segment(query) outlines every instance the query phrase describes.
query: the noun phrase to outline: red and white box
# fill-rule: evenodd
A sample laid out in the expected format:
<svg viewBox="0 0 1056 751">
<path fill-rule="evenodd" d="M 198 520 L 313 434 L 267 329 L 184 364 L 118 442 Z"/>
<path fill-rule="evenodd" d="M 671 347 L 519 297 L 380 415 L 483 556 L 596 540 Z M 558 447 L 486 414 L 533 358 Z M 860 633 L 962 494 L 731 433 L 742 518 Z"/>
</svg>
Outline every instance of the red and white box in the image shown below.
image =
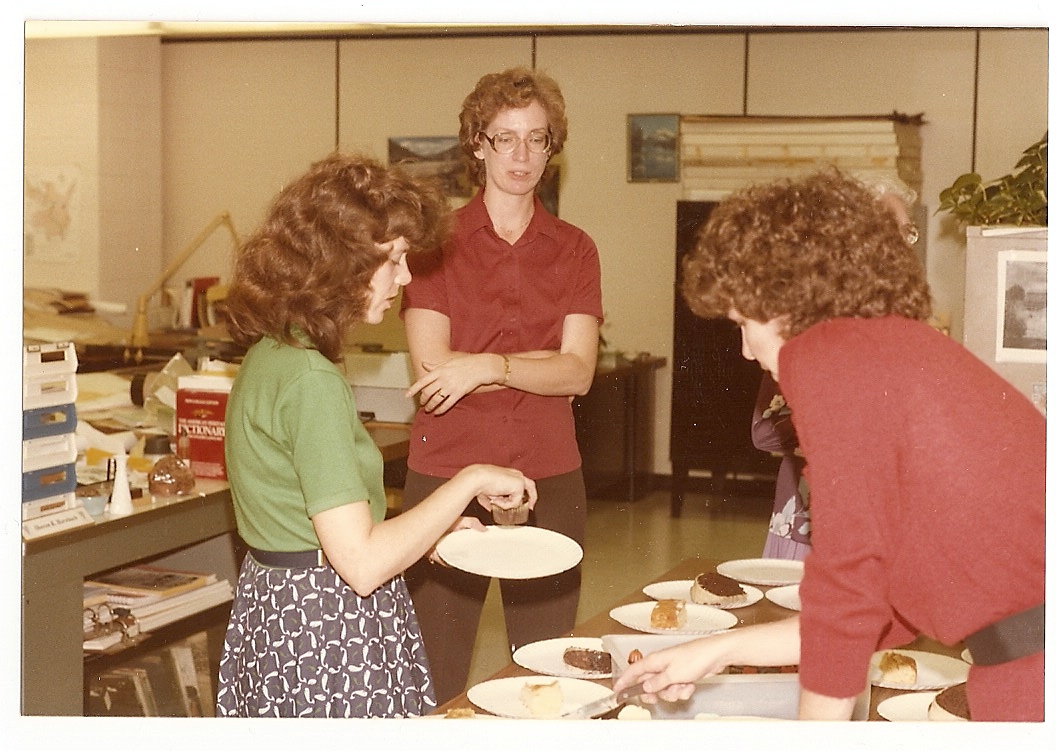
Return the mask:
<svg viewBox="0 0 1056 751">
<path fill-rule="evenodd" d="M 228 398 L 234 379 L 228 375 L 196 374 L 179 377 L 176 400 L 176 426 L 177 445 L 181 447 L 186 442 L 186 456 L 196 477 L 219 479 L 227 479 L 224 451 L 225 435 L 225 416 Z"/>
</svg>

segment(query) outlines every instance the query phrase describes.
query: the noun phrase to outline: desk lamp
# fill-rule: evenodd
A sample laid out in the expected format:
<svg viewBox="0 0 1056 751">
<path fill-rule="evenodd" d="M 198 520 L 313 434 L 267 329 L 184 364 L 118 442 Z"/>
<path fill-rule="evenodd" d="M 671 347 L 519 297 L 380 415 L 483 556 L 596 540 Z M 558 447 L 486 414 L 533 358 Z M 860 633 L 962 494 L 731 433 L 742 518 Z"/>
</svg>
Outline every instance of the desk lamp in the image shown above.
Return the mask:
<svg viewBox="0 0 1056 751">
<path fill-rule="evenodd" d="M 150 341 L 147 316 L 147 306 L 149 298 L 162 288 L 165 282 L 188 260 L 217 228 L 224 226 L 228 229 L 235 243 L 236 253 L 242 244 L 236 231 L 229 212 L 225 211 L 214 217 L 170 263 L 151 285 L 139 296 L 128 348 L 136 350 L 135 361 L 141 361 L 143 348 L 149 346 Z M 126 351 L 126 360 L 130 354 Z"/>
</svg>

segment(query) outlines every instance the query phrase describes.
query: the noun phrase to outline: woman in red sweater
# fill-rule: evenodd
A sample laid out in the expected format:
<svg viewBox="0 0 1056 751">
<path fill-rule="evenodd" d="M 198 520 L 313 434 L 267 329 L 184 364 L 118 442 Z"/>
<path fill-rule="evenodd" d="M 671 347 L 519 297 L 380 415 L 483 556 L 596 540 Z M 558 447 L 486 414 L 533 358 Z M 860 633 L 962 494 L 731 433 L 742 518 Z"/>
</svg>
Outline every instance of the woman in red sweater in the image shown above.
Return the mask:
<svg viewBox="0 0 1056 751">
<path fill-rule="evenodd" d="M 965 641 L 973 655 L 967 690 L 973 720 L 1042 720 L 1044 699 L 1045 421 L 1029 400 L 959 344 L 928 326 L 929 293 L 923 270 L 892 217 L 861 183 L 832 170 L 802 179 L 746 188 L 717 207 L 686 263 L 683 292 L 693 311 L 704 317 L 728 316 L 742 328 L 743 356 L 755 360 L 777 380 L 791 408 L 811 488 L 813 552 L 806 559 L 798 618 L 736 630 L 653 654 L 627 669 L 616 689 L 643 681 L 651 698 L 686 699 L 695 681 L 732 665 L 800 665 L 801 719 L 847 719 L 868 681 L 869 660 L 876 650 L 904 645 L 922 633 L 950 646 Z"/>
</svg>

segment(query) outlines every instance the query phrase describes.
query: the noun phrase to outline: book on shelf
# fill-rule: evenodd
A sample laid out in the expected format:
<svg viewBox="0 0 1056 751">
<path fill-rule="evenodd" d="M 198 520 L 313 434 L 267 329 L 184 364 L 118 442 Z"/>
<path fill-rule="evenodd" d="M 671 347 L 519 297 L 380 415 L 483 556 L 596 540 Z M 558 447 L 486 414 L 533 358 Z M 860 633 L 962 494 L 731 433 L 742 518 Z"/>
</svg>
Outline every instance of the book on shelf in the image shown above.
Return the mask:
<svg viewBox="0 0 1056 751">
<path fill-rule="evenodd" d="M 233 597 L 233 589 L 226 579 L 211 583 L 201 588 L 159 601 L 136 607 L 126 607 L 114 604 L 115 613 L 121 614 L 127 610 L 136 621 L 141 632 L 150 632 L 181 619 L 203 611 L 220 604 L 231 601 Z"/>
<path fill-rule="evenodd" d="M 92 577 L 86 582 L 93 585 L 101 585 L 109 588 L 108 601 L 111 605 L 141 605 L 171 597 L 187 591 L 199 588 L 216 581 L 215 574 L 177 570 L 153 566 L 144 565 L 124 568 L 102 575 Z"/>
</svg>

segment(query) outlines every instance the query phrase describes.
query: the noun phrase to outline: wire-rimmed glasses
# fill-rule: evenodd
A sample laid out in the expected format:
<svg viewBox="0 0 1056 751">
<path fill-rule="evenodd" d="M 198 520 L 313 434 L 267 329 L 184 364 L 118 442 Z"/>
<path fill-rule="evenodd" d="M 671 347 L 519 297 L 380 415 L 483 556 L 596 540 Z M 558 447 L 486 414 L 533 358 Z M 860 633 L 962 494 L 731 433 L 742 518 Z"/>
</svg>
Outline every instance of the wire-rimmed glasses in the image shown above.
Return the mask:
<svg viewBox="0 0 1056 751">
<path fill-rule="evenodd" d="M 552 145 L 552 138 L 549 131 L 537 130 L 529 133 L 527 137 L 522 139 L 512 132 L 502 131 L 490 136 L 483 132 L 479 133 L 491 146 L 496 153 L 503 154 L 513 153 L 522 141 L 531 153 L 546 153 Z"/>
</svg>

